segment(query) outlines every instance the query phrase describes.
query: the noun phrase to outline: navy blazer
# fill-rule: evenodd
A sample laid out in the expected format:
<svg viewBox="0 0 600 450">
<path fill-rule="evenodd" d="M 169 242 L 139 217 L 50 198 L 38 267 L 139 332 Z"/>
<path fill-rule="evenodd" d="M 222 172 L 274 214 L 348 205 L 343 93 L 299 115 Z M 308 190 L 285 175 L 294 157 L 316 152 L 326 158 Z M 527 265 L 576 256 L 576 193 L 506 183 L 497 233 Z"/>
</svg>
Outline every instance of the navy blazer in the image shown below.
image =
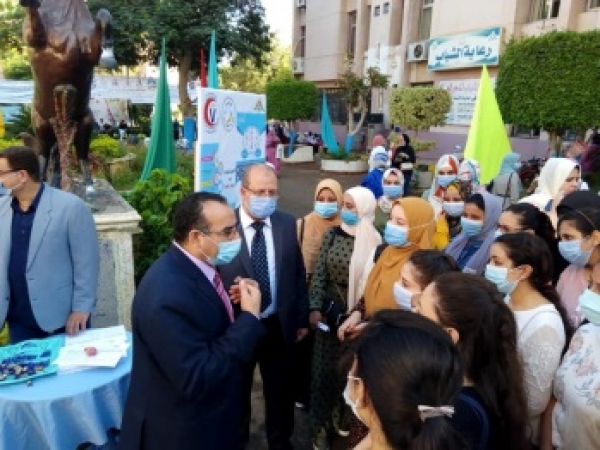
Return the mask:
<svg viewBox="0 0 600 450">
<path fill-rule="evenodd" d="M 126 450 L 159 450 L 236 449 L 241 447 L 242 366 L 252 360 L 256 344 L 265 332 L 259 320 L 250 313 L 241 313 L 232 324 L 220 297 L 202 271 L 177 247 L 173 246 L 156 261 L 145 275 L 136 293 L 132 308 L 133 361 L 129 391 L 126 403 L 119 447 Z"/>
<path fill-rule="evenodd" d="M 297 330 L 301 328 L 308 328 L 308 298 L 305 267 L 302 255 L 297 238 L 296 219 L 287 213 L 276 211 L 270 216 L 274 243 L 277 283 L 277 311 L 287 343 L 291 345 L 296 341 Z M 239 230 L 243 243 L 239 254 L 230 264 L 220 267 L 225 287 L 229 289 L 237 276 L 254 279 L 251 259 L 244 233 L 239 224 Z M 239 208 L 236 212 L 239 222 Z"/>
</svg>

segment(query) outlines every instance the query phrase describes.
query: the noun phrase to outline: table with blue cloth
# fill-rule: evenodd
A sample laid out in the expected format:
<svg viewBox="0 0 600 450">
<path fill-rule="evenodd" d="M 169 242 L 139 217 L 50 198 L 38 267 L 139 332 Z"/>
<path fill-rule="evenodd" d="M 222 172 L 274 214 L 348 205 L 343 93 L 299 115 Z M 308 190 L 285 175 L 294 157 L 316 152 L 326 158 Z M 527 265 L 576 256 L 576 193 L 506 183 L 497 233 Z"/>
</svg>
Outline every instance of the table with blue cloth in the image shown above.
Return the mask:
<svg viewBox="0 0 600 450">
<path fill-rule="evenodd" d="M 108 430 L 120 428 L 126 396 L 128 391 L 132 354 L 131 346 L 125 359 L 124 357 L 115 368 L 97 368 L 46 376 L 34 379 L 30 387 L 25 383 L 0 386 L 0 420 L 2 424 L 0 435 L 0 449 L 21 450 L 73 450 L 83 443 L 102 445 L 108 442 Z M 127 340 L 131 341 L 130 333 Z"/>
</svg>

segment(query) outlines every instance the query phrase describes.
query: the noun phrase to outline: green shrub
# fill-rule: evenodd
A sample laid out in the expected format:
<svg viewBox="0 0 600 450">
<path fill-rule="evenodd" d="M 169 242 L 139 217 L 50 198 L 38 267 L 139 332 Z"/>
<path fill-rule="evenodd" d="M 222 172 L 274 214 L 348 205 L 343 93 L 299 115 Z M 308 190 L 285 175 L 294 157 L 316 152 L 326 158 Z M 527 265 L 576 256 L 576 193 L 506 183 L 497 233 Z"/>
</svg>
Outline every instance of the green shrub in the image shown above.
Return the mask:
<svg viewBox="0 0 600 450">
<path fill-rule="evenodd" d="M 23 144 L 22 140 L 18 139 L 0 139 L 0 152 L 9 147 L 18 146 L 23 146 Z"/>
<path fill-rule="evenodd" d="M 416 152 L 424 151 L 428 150 L 432 150 L 436 148 L 436 142 L 432 140 L 423 140 L 414 138 L 410 140 L 410 144 Z"/>
<path fill-rule="evenodd" d="M 6 133 L 6 137 L 16 137 L 23 132 L 27 133 L 32 134 L 34 133 L 32 123 L 31 108 L 28 106 L 21 106 L 19 112 L 11 117 L 9 121 L 5 125 Z"/>
<path fill-rule="evenodd" d="M 173 237 L 172 221 L 175 208 L 184 197 L 192 191 L 191 182 L 178 174 L 169 174 L 161 169 L 154 169 L 147 181 L 138 181 L 132 191 L 124 197 L 138 212 L 142 218 L 141 225 L 143 233 L 137 236 L 134 245 L 135 276 L 136 282 L 140 281 L 147 270 L 156 259 L 170 247 Z"/>
<path fill-rule="evenodd" d="M 105 159 L 112 159 L 119 158 L 125 156 L 125 152 L 120 143 L 120 142 L 106 135 L 99 135 L 93 139 L 90 144 L 90 152 L 95 155 Z"/>
<path fill-rule="evenodd" d="M 356 152 L 347 152 L 344 147 L 340 146 L 339 151 L 336 153 L 329 151 L 322 155 L 322 159 L 332 160 L 347 161 L 357 161 L 363 159 L 364 155 Z"/>
</svg>

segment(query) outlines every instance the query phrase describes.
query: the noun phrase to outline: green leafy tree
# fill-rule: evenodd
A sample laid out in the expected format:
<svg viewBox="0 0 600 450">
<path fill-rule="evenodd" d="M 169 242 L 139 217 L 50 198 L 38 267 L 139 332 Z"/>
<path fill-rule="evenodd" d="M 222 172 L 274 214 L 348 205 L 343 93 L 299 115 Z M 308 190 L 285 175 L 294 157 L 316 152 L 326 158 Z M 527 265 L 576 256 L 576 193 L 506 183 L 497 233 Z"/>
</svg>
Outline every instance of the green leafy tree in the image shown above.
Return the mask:
<svg viewBox="0 0 600 450">
<path fill-rule="evenodd" d="M 107 8 L 113 16 L 113 35 L 115 43 L 115 54 L 121 66 L 133 67 L 141 62 L 157 62 L 162 37 L 166 38 L 168 64 L 179 69 L 179 93 L 183 115 L 192 115 L 192 105 L 187 92 L 187 84 L 192 74 L 197 74 L 200 50 L 209 48 L 211 30 L 216 29 L 218 52 L 221 57 L 226 56 L 230 59 L 250 59 L 260 68 L 264 62 L 264 57 L 271 49 L 271 35 L 264 19 L 264 8 L 259 0 L 188 0 L 184 1 L 152 0 L 89 0 L 88 5 L 93 14 L 100 8 Z M 0 56 L 8 50 L 22 48 L 22 25 L 25 9 L 7 0 L 0 0 Z"/>
<path fill-rule="evenodd" d="M 368 112 L 368 101 L 370 93 L 374 89 L 386 89 L 389 85 L 389 77 L 381 73 L 377 67 L 369 67 L 365 76 L 357 75 L 354 70 L 352 60 L 348 58 L 344 72 L 339 75 L 337 84 L 341 91 L 346 103 L 348 116 L 348 134 L 354 136 L 362 126 Z M 356 125 L 354 122 L 354 112 L 360 112 L 360 117 Z"/>
<path fill-rule="evenodd" d="M 211 30 L 215 29 L 217 40 L 217 53 L 234 60 L 250 59 L 260 68 L 264 62 L 264 57 L 271 49 L 271 35 L 264 19 L 264 8 L 259 0 L 189 0 L 176 2 L 163 0 L 89 0 L 90 10 L 95 11 L 104 6 L 111 12 L 114 20 L 115 54 L 121 65 L 131 66 L 144 61 L 157 62 L 161 38 L 166 38 L 168 64 L 179 69 L 179 93 L 182 113 L 186 116 L 192 115 L 192 105 L 187 90 L 187 84 L 192 74 L 197 75 L 199 64 L 199 55 L 202 48 L 208 50 Z"/>
<path fill-rule="evenodd" d="M 540 127 L 549 132 L 552 147 L 556 149 L 560 147 L 560 137 L 566 129 L 584 130 L 600 125 L 600 104 L 597 100 L 597 91 L 600 84 L 600 31 L 593 31 L 581 33 L 568 31 L 548 33 L 537 37 L 527 37 L 509 42 L 500 61 L 500 68 L 496 85 L 496 94 L 503 118 L 507 122 L 524 127 L 533 128 Z"/>
<path fill-rule="evenodd" d="M 318 90 L 316 86 L 313 82 L 289 78 L 284 80 L 279 80 L 268 83 L 266 87 L 267 101 L 267 113 L 271 119 L 273 118 L 292 122 L 299 119 L 307 119 L 312 117 L 318 105 Z"/>
<path fill-rule="evenodd" d="M 10 50 L 5 58 L 0 63 L 0 67 L 2 67 L 2 71 L 6 79 L 15 80 L 31 80 L 33 76 L 30 64 L 25 53 L 14 50 Z"/>
<path fill-rule="evenodd" d="M 426 130 L 434 126 L 440 126 L 445 124 L 446 117 L 452 105 L 452 101 L 451 96 L 448 91 L 442 88 L 432 87 L 405 87 L 396 89 L 392 93 L 389 109 L 391 121 L 396 124 L 401 124 L 405 127 L 413 130 L 418 134 L 419 131 Z"/>
<path fill-rule="evenodd" d="M 9 51 L 23 48 L 22 33 L 22 25 L 24 17 L 24 9 L 17 4 L 19 3 L 8 0 L 0 0 L 0 55 L 6 55 Z"/>
<path fill-rule="evenodd" d="M 260 68 L 250 57 L 242 60 L 234 60 L 228 65 L 220 69 L 221 88 L 246 92 L 265 93 L 266 89 L 267 83 L 274 80 L 281 80 L 293 77 L 290 65 L 290 53 L 288 48 L 276 47 L 266 56 L 264 64 Z"/>
</svg>

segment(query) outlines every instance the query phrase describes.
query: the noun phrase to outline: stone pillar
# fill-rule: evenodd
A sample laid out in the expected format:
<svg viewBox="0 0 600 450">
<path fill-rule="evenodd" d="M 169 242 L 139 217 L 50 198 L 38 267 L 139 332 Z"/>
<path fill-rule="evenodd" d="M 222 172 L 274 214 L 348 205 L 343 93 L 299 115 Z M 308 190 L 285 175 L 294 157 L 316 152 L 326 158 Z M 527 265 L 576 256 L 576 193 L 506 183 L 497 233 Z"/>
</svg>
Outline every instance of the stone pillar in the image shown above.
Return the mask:
<svg viewBox="0 0 600 450">
<path fill-rule="evenodd" d="M 139 224 L 141 217 L 112 187 L 109 183 L 103 180 L 95 180 L 96 194 L 93 201 L 94 217 L 98 233 L 100 262 L 100 268 L 96 307 L 91 319 L 93 327 L 103 327 L 124 324 L 129 331 L 131 327 L 131 306 L 135 290 L 132 235 L 140 232 Z M 100 202 L 102 207 L 97 207 Z"/>
</svg>

